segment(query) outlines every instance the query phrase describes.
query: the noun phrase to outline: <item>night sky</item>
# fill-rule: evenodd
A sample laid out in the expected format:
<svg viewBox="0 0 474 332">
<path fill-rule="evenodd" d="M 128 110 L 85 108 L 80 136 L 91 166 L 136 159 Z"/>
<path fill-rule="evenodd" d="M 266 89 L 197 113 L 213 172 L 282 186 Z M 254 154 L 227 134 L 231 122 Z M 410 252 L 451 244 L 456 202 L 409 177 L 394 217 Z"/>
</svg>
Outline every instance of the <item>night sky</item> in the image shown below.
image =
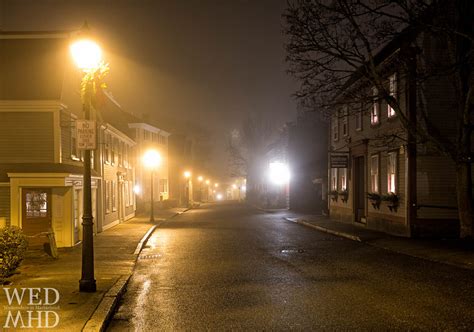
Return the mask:
<svg viewBox="0 0 474 332">
<path fill-rule="evenodd" d="M 281 30 L 281 15 L 286 6 L 286 0 L 213 0 L 174 0 L 136 1 L 112 0 L 108 1 L 20 0 L 0 0 L 1 8 L 0 27 L 4 30 L 67 30 L 80 28 L 86 19 L 104 48 L 106 59 L 110 64 L 109 88 L 125 110 L 137 114 L 156 113 L 159 118 L 180 122 L 184 119 L 207 128 L 219 137 L 236 127 L 247 113 L 268 113 L 277 122 L 282 124 L 295 118 L 295 103 L 290 94 L 296 89 L 296 84 L 285 72 L 283 37 Z"/>
</svg>

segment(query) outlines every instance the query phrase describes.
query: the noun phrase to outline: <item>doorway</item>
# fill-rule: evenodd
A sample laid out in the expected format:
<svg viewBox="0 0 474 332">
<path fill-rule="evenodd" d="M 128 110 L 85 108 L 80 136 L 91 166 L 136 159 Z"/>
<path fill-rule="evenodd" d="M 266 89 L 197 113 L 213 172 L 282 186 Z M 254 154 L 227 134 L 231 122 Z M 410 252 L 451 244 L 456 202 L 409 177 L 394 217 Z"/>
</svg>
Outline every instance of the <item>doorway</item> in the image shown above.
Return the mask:
<svg viewBox="0 0 474 332">
<path fill-rule="evenodd" d="M 366 200 L 365 185 L 366 181 L 365 176 L 365 156 L 354 157 L 354 172 L 353 176 L 354 180 L 354 201 L 355 221 L 365 223 L 366 211 Z"/>
<path fill-rule="evenodd" d="M 22 188 L 22 229 L 26 236 L 36 236 L 34 237 L 30 237 L 28 241 L 30 246 L 37 246 L 47 242 L 47 238 L 46 234 L 40 236 L 39 234 L 48 232 L 52 229 L 51 206 L 51 188 Z"/>
</svg>

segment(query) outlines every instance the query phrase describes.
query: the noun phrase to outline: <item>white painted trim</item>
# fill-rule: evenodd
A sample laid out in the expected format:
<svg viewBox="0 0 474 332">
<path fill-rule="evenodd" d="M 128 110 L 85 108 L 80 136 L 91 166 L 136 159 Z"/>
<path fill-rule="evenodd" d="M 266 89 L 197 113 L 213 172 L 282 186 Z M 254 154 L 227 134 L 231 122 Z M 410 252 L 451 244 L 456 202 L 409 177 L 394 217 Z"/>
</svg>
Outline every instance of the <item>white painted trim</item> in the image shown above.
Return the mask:
<svg viewBox="0 0 474 332">
<path fill-rule="evenodd" d="M 11 178 L 65 178 L 70 176 L 70 174 L 68 173 L 7 173 L 8 177 Z"/>
<path fill-rule="evenodd" d="M 59 100 L 0 100 L 0 112 L 10 111 L 12 110 L 19 111 L 32 112 L 36 111 L 40 112 L 45 111 L 50 111 L 63 109 L 67 109 L 67 106 Z"/>
</svg>

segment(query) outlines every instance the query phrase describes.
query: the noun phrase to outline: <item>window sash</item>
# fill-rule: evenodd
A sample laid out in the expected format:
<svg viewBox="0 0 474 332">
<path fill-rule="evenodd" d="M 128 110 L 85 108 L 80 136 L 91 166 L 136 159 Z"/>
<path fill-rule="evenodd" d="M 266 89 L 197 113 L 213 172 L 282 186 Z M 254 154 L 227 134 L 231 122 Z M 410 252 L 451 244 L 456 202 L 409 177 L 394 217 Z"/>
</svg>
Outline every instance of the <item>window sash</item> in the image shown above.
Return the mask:
<svg viewBox="0 0 474 332">
<path fill-rule="evenodd" d="M 378 155 L 375 155 L 371 156 L 371 165 L 370 169 L 371 175 L 371 192 L 378 193 L 379 191 L 379 157 Z"/>
<path fill-rule="evenodd" d="M 380 106 L 378 98 L 378 90 L 377 88 L 373 88 L 372 93 L 373 91 L 373 103 L 371 113 L 371 124 L 378 124 L 379 122 Z"/>
<path fill-rule="evenodd" d="M 389 77 L 389 93 L 391 97 L 397 98 L 397 78 L 396 74 L 394 74 Z M 388 104 L 387 105 L 387 114 L 388 118 L 391 118 L 395 116 L 396 114 L 394 109 Z"/>
<path fill-rule="evenodd" d="M 340 190 L 344 191 L 347 190 L 347 168 L 342 168 L 340 169 L 339 170 L 339 186 Z"/>
<path fill-rule="evenodd" d="M 338 169 L 336 168 L 331 168 L 331 190 L 337 190 L 337 179 Z"/>
<path fill-rule="evenodd" d="M 388 154 L 387 163 L 387 192 L 390 193 L 396 193 L 397 190 L 396 185 L 397 162 L 397 153 L 393 152 Z"/>
</svg>

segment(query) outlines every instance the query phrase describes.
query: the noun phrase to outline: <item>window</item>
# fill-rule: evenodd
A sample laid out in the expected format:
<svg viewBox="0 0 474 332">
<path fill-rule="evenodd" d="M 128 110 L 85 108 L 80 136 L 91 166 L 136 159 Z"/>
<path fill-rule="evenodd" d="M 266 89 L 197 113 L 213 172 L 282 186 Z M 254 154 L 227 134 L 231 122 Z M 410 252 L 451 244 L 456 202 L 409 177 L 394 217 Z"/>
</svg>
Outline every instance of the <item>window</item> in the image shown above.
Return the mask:
<svg viewBox="0 0 474 332">
<path fill-rule="evenodd" d="M 105 180 L 105 199 L 106 213 L 110 213 L 111 202 L 110 198 L 111 196 L 111 192 L 110 185 L 111 185 L 110 181 Z"/>
<path fill-rule="evenodd" d="M 124 181 L 124 190 L 125 202 L 125 206 L 130 206 L 130 202 L 129 189 L 129 183 L 128 181 Z"/>
<path fill-rule="evenodd" d="M 378 92 L 377 88 L 374 87 L 372 91 L 373 95 L 373 103 L 371 113 L 371 124 L 374 125 L 378 124 L 379 123 L 380 105 L 379 106 Z"/>
<path fill-rule="evenodd" d="M 396 193 L 396 184 L 397 162 L 397 152 L 391 152 L 388 154 L 387 163 L 387 192 L 390 193 Z"/>
<path fill-rule="evenodd" d="M 135 196 L 134 188 L 133 183 L 132 181 L 129 181 L 129 191 L 130 205 L 133 205 L 134 204 Z"/>
<path fill-rule="evenodd" d="M 117 210 L 116 199 L 116 194 L 117 188 L 116 181 L 111 181 L 112 184 L 111 189 L 111 195 L 112 207 L 112 211 L 116 211 Z"/>
<path fill-rule="evenodd" d="M 333 117 L 332 126 L 332 130 L 333 140 L 336 141 L 339 139 L 339 127 L 338 118 L 338 114 L 335 114 L 337 115 Z"/>
<path fill-rule="evenodd" d="M 71 158 L 75 160 L 79 160 L 80 159 L 80 155 L 78 150 L 77 147 L 77 139 L 76 124 L 76 120 L 75 118 L 71 118 L 72 125 L 71 128 Z"/>
<path fill-rule="evenodd" d="M 348 134 L 348 109 L 346 105 L 343 109 L 342 114 L 342 130 L 343 136 L 347 136 Z"/>
<path fill-rule="evenodd" d="M 363 111 L 361 110 L 359 111 L 357 111 L 355 115 L 356 130 L 358 131 L 362 131 L 363 127 Z"/>
<path fill-rule="evenodd" d="M 106 163 L 110 163 L 111 157 L 111 138 L 109 134 L 105 134 L 105 161 Z"/>
<path fill-rule="evenodd" d="M 331 191 L 337 191 L 337 168 L 331 168 Z"/>
<path fill-rule="evenodd" d="M 28 190 L 25 196 L 26 210 L 26 219 L 35 218 L 41 218 L 49 216 L 48 205 L 48 192 L 43 191 L 39 190 Z"/>
<path fill-rule="evenodd" d="M 347 168 L 342 168 L 340 169 L 339 170 L 339 186 L 340 190 L 344 191 L 347 190 Z"/>
<path fill-rule="evenodd" d="M 370 166 L 371 184 L 370 183 L 372 193 L 378 193 L 379 191 L 379 155 L 372 155 L 371 158 Z"/>
<path fill-rule="evenodd" d="M 118 144 L 118 162 L 119 166 L 123 166 L 123 144 L 124 146 L 123 142 L 119 141 Z"/>
<path fill-rule="evenodd" d="M 396 98 L 397 96 L 397 78 L 396 74 L 394 74 L 389 77 L 389 93 L 391 97 Z M 392 118 L 392 117 L 396 116 L 395 110 L 388 104 L 387 105 L 387 114 L 388 118 Z"/>
<path fill-rule="evenodd" d="M 159 184 L 160 188 L 160 192 L 163 193 L 169 192 L 168 191 L 168 180 L 166 179 L 160 179 Z"/>
<path fill-rule="evenodd" d="M 150 140 L 151 137 L 150 132 L 145 130 L 144 133 L 144 140 Z"/>
<path fill-rule="evenodd" d="M 117 140 L 115 138 L 111 137 L 111 158 L 110 160 L 112 165 L 115 164 L 116 161 L 115 160 L 117 148 Z"/>
</svg>

